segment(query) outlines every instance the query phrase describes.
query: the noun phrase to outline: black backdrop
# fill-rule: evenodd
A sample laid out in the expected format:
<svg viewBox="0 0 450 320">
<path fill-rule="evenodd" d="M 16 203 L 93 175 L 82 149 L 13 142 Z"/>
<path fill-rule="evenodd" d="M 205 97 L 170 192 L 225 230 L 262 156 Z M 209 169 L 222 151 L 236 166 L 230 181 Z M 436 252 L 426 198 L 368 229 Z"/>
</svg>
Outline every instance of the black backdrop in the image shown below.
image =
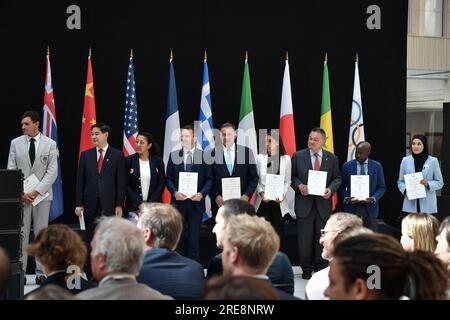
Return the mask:
<svg viewBox="0 0 450 320">
<path fill-rule="evenodd" d="M 177 84 L 180 118 L 182 125 L 198 118 L 202 78 L 204 49 L 208 51 L 214 125 L 226 122 L 238 122 L 245 49 L 248 50 L 256 128 L 278 127 L 281 92 L 285 51 L 289 50 L 293 101 L 298 149 L 306 147 L 307 131 L 319 124 L 324 53 L 328 52 L 335 150 L 342 164 L 346 157 L 353 84 L 355 54 L 358 52 L 366 137 L 373 145 L 373 158 L 383 162 L 388 190 L 382 202 L 382 217 L 394 225 L 401 208 L 401 198 L 396 186 L 399 165 L 405 149 L 407 1 L 370 0 L 334 1 L 273 1 L 268 4 L 244 1 L 129 1 L 118 3 L 111 1 L 1 1 L 0 5 L 0 25 L 2 82 L 0 88 L 2 115 L 0 134 L 0 167 L 6 167 L 10 139 L 20 135 L 20 114 L 28 109 L 42 111 L 45 71 L 45 55 L 47 44 L 51 49 L 51 62 L 59 136 L 64 189 L 65 213 L 59 221 L 74 223 L 74 190 L 87 63 L 88 46 L 92 46 L 92 56 L 97 115 L 97 121 L 108 122 L 112 127 L 111 144 L 121 149 L 126 75 L 130 48 L 134 48 L 136 85 L 140 128 L 151 131 L 159 142 L 163 141 L 167 90 L 169 50 L 174 49 L 174 64 Z M 81 7 L 81 30 L 68 30 L 66 26 L 66 7 L 75 3 Z M 381 10 L 381 30 L 369 30 L 366 26 L 367 6 L 377 4 Z"/>
</svg>

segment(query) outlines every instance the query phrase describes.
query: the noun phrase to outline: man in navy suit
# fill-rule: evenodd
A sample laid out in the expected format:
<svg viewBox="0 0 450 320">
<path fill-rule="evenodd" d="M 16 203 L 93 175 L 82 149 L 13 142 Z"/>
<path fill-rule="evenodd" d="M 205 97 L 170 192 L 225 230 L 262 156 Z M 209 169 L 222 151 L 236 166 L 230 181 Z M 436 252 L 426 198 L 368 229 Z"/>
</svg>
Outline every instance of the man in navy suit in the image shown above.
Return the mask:
<svg viewBox="0 0 450 320">
<path fill-rule="evenodd" d="M 102 215 L 109 216 L 122 216 L 122 206 L 124 201 L 126 185 L 125 170 L 125 160 L 122 152 L 108 145 L 108 138 L 110 131 L 110 127 L 102 123 L 96 123 L 91 128 L 91 134 L 93 143 L 95 147 L 81 153 L 78 168 L 76 190 L 76 205 L 75 214 L 79 217 L 83 211 L 86 227 L 86 240 L 89 245 L 92 238 L 96 224 L 96 219 Z"/>
<path fill-rule="evenodd" d="M 353 213 L 361 217 L 365 226 L 377 232 L 377 219 L 379 212 L 379 201 L 385 192 L 386 188 L 384 174 L 382 166 L 380 163 L 369 158 L 371 150 L 371 146 L 369 142 L 360 142 L 357 146 L 355 156 L 356 159 L 347 162 L 343 165 L 341 173 L 342 181 L 340 189 L 341 197 L 344 202 L 346 212 Z M 369 175 L 369 191 L 370 197 L 363 200 L 359 200 L 351 197 L 351 175 Z"/>
<path fill-rule="evenodd" d="M 181 128 L 181 139 L 182 149 L 172 152 L 167 165 L 166 182 L 167 187 L 171 195 L 171 203 L 179 210 L 183 217 L 184 223 L 183 233 L 179 242 L 177 250 L 180 254 L 187 256 L 195 260 L 199 261 L 199 251 L 200 231 L 203 214 L 205 211 L 205 198 L 209 193 L 214 183 L 213 179 L 211 166 L 205 163 L 203 157 L 203 152 L 195 147 L 197 142 L 194 133 L 194 128 L 191 124 Z M 179 182 L 180 172 L 190 172 L 197 173 L 197 182 L 196 193 L 192 195 L 186 195 L 179 191 Z M 188 248 L 186 255 L 186 243 Z"/>
<path fill-rule="evenodd" d="M 146 249 L 143 263 L 137 281 L 172 297 L 177 300 L 184 299 L 202 299 L 204 294 L 206 283 L 202 266 L 197 262 L 181 255 L 174 250 L 180 238 L 183 226 L 182 217 L 178 211 L 171 205 L 158 203 L 144 203 L 138 224 L 138 228 L 143 231 L 146 244 Z"/>
<path fill-rule="evenodd" d="M 222 206 L 224 201 L 222 197 L 222 178 L 240 177 L 240 189 L 241 199 L 247 201 L 251 198 L 257 186 L 259 180 L 254 156 L 250 149 L 244 146 L 235 144 L 237 136 L 236 130 L 234 124 L 226 123 L 220 127 L 223 145 L 218 146 L 211 152 L 211 156 L 214 160 L 213 171 L 215 182 L 212 192 L 213 198 L 218 207 Z"/>
</svg>

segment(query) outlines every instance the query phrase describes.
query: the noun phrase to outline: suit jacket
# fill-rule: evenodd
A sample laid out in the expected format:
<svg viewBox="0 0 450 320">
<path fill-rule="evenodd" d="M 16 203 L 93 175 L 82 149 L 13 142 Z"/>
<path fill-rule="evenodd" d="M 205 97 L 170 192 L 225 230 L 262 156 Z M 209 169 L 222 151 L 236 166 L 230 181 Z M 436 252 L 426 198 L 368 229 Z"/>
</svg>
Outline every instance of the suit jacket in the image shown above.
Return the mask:
<svg viewBox="0 0 450 320">
<path fill-rule="evenodd" d="M 142 197 L 140 174 L 139 154 L 133 154 L 126 158 L 127 189 L 126 194 L 126 207 L 128 211 L 134 211 L 138 210 L 139 205 L 143 202 Z M 161 157 L 152 154 L 149 159 L 149 164 L 151 177 L 147 201 L 150 202 L 162 202 L 162 195 L 165 185 L 165 170 L 163 161 Z"/>
<path fill-rule="evenodd" d="M 284 176 L 284 187 L 283 200 L 280 204 L 280 209 L 283 216 L 289 212 L 289 207 L 286 195 L 290 187 L 291 183 L 291 158 L 287 155 L 283 155 L 285 156 L 280 156 L 279 170 L 279 174 Z M 256 191 L 258 192 L 256 193 L 254 204 L 256 212 L 261 204 L 262 198 L 259 193 L 265 191 L 265 184 L 267 173 L 267 167 L 268 155 L 259 154 L 256 159 L 257 171 L 259 179 Z"/>
<path fill-rule="evenodd" d="M 278 251 L 272 263 L 267 272 L 267 275 L 272 283 L 273 287 L 292 295 L 294 292 L 294 276 L 291 263 L 288 257 L 284 252 Z M 207 273 L 206 278 L 209 279 L 214 276 L 219 276 L 223 274 L 222 259 L 222 252 L 211 259 L 207 267 Z"/>
<path fill-rule="evenodd" d="M 423 178 L 428 180 L 429 186 L 425 188 L 427 197 L 418 199 L 419 200 L 420 208 L 422 213 L 437 213 L 437 204 L 436 191 L 441 189 L 443 187 L 444 183 L 442 175 L 437 158 L 430 156 L 425 162 L 422 170 Z M 406 187 L 404 179 L 404 175 L 407 174 L 414 173 L 415 169 L 414 160 L 412 155 L 403 158 L 400 167 L 398 183 L 398 187 L 401 193 L 405 195 Z M 417 212 L 416 200 L 408 200 L 406 195 L 403 202 L 403 212 Z"/>
<path fill-rule="evenodd" d="M 370 204 L 366 204 L 367 211 L 371 217 L 375 218 L 378 217 L 379 209 L 379 201 L 385 192 L 386 190 L 385 180 L 382 165 L 378 162 L 368 158 L 367 173 L 369 176 L 369 196 L 375 198 L 377 202 Z M 350 197 L 351 193 L 351 175 L 357 175 L 357 160 L 351 160 L 344 164 L 341 171 L 342 183 L 340 187 L 340 193 L 342 202 L 346 197 Z M 345 203 L 345 212 L 355 213 L 355 205 Z"/>
<path fill-rule="evenodd" d="M 143 263 L 137 281 L 157 290 L 162 293 L 172 297 L 176 300 L 187 299 L 202 299 L 204 295 L 206 282 L 204 275 L 203 267 L 197 262 L 181 255 L 175 251 L 164 248 L 154 248 L 146 250 Z"/>
<path fill-rule="evenodd" d="M 295 207 L 296 216 L 303 219 L 309 215 L 314 202 L 321 217 L 325 220 L 328 218 L 332 211 L 332 198 L 325 199 L 321 196 L 310 195 L 302 196 L 298 188 L 301 183 L 307 185 L 309 170 L 313 170 L 309 149 L 303 149 L 293 154 L 292 161 L 292 187 L 295 191 L 296 196 Z M 341 182 L 341 178 L 339 172 L 339 164 L 337 156 L 323 149 L 323 153 L 321 162 L 320 171 L 327 171 L 327 188 L 330 188 L 333 194 L 339 189 Z"/>
<path fill-rule="evenodd" d="M 173 300 L 172 298 L 157 291 L 143 284 L 138 283 L 134 278 L 130 278 L 118 279 L 110 278 L 100 283 L 98 287 L 83 291 L 76 296 L 83 300 Z"/>
<path fill-rule="evenodd" d="M 97 284 L 94 282 L 86 280 L 85 279 L 81 277 L 80 280 L 80 287 L 79 289 L 75 288 L 71 289 L 68 289 L 67 284 L 65 277 L 67 274 L 63 271 L 64 272 L 59 272 L 45 278 L 45 279 L 40 286 L 36 289 L 27 294 L 27 296 L 32 293 L 34 293 L 48 285 L 55 285 L 65 289 L 69 291 L 73 294 L 77 294 L 85 290 L 86 290 L 97 287 Z"/>
<path fill-rule="evenodd" d="M 257 172 L 256 163 L 253 155 L 249 148 L 236 144 L 235 147 L 235 157 L 232 175 L 229 174 L 226 164 L 222 145 L 218 146 L 210 152 L 211 159 L 214 159 L 213 168 L 213 173 L 215 181 L 211 194 L 214 200 L 218 195 L 222 195 L 222 178 L 236 177 L 240 177 L 241 195 L 246 195 L 251 198 L 257 186 L 259 178 Z"/>
<path fill-rule="evenodd" d="M 57 177 L 58 171 L 58 166 L 57 159 L 58 153 L 56 143 L 55 141 L 41 134 L 39 139 L 39 143 L 36 152 L 35 160 L 32 167 L 29 156 L 27 136 L 23 135 L 12 140 L 11 142 L 8 160 L 7 169 L 12 170 L 21 170 L 26 179 L 34 173 L 40 182 L 35 190 L 42 195 L 49 191 L 50 195 L 46 200 L 53 200 L 52 186 Z"/>
<path fill-rule="evenodd" d="M 110 146 L 109 145 L 104 156 L 101 172 L 98 172 L 97 159 L 97 152 L 95 147 L 81 153 L 78 169 L 76 191 L 76 206 L 84 206 L 85 213 L 91 215 L 95 214 L 96 205 L 99 198 L 105 215 L 114 215 L 116 206 L 123 206 L 124 202 L 126 184 L 125 171 L 125 160 L 122 152 Z"/>
<path fill-rule="evenodd" d="M 182 201 L 176 201 L 174 194 L 178 191 L 179 183 L 179 172 L 185 172 L 184 167 L 184 158 L 183 149 L 172 152 L 170 155 L 167 166 L 166 183 L 168 189 L 171 194 L 171 203 L 179 208 L 185 203 L 191 203 L 196 207 L 197 211 L 201 213 L 205 212 L 205 198 L 209 193 L 214 183 L 211 166 L 206 164 L 203 159 L 203 152 L 198 149 L 194 150 L 192 172 L 198 172 L 197 191 L 203 194 L 203 199 L 197 202 L 189 199 Z"/>
</svg>

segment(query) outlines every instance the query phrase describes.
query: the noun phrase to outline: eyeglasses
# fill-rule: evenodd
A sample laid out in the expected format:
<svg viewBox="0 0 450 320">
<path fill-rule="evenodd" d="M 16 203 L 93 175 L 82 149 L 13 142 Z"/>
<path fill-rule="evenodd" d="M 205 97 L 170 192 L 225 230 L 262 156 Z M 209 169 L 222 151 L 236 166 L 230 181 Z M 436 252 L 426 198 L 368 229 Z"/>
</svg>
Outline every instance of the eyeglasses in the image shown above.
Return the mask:
<svg viewBox="0 0 450 320">
<path fill-rule="evenodd" d="M 337 230 L 329 230 L 321 229 L 320 231 L 321 237 L 324 237 L 326 233 L 331 232 L 337 232 Z"/>
</svg>

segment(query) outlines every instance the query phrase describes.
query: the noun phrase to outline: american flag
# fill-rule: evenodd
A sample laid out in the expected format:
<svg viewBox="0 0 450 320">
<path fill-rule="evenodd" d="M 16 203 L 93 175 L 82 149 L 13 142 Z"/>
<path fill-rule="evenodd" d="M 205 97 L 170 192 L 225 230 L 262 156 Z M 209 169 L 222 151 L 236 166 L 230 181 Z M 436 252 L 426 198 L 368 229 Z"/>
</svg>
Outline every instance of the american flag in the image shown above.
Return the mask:
<svg viewBox="0 0 450 320">
<path fill-rule="evenodd" d="M 125 108 L 124 120 L 123 143 L 123 152 L 126 157 L 135 153 L 136 147 L 135 140 L 137 136 L 138 132 L 138 118 L 136 96 L 135 87 L 134 72 L 133 61 L 133 57 L 131 54 L 128 70 L 126 97 Z"/>
<path fill-rule="evenodd" d="M 52 186 L 53 198 L 50 209 L 49 216 L 49 221 L 51 221 L 62 215 L 64 208 L 61 170 L 59 153 L 57 128 L 55 107 L 52 83 L 51 71 L 49 55 L 47 51 L 46 64 L 46 75 L 44 99 L 43 113 L 42 134 L 52 139 L 56 142 L 58 150 L 57 160 L 58 166 L 58 173 L 57 178 Z"/>
</svg>

